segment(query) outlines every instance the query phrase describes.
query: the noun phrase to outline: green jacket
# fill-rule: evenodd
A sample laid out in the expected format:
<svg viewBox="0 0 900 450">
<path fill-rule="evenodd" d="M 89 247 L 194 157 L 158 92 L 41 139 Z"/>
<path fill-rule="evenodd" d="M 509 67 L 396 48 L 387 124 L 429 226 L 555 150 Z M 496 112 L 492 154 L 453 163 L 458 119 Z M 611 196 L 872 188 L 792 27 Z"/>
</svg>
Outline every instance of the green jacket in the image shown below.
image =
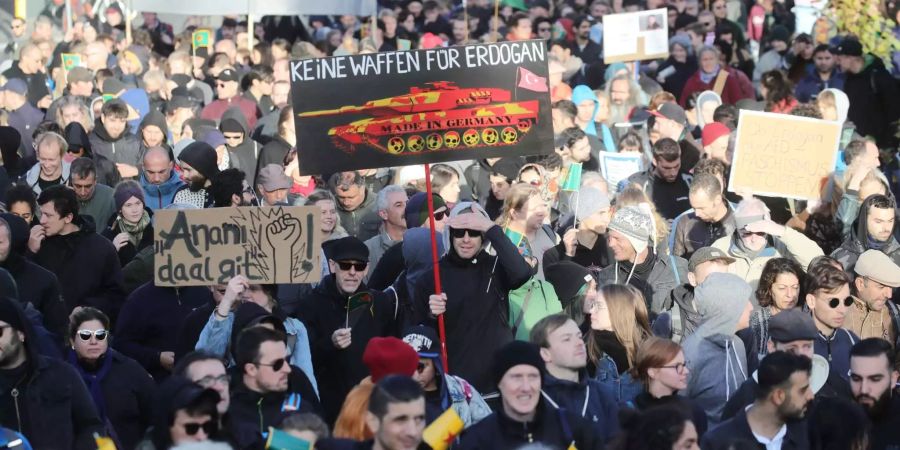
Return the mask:
<svg viewBox="0 0 900 450">
<path fill-rule="evenodd" d="M 529 341 L 529 335 L 532 328 L 538 321 L 550 315 L 562 312 L 562 306 L 552 285 L 548 282 L 531 277 L 525 284 L 509 293 L 509 324 L 517 340 Z M 524 304 L 527 297 L 528 305 Z M 523 317 L 523 304 L 525 308 Z M 517 328 L 515 324 L 520 321 Z"/>
</svg>

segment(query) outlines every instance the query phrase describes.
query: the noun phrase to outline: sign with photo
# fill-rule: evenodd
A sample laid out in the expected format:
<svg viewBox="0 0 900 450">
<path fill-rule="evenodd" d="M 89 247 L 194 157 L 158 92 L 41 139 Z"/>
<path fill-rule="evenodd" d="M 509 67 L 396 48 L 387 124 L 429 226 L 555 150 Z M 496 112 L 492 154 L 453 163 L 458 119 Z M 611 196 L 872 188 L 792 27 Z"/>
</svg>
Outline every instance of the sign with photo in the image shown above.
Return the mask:
<svg viewBox="0 0 900 450">
<path fill-rule="evenodd" d="M 603 15 L 603 40 L 604 62 L 607 63 L 657 59 L 668 57 L 668 33 L 667 10 L 663 8 L 648 11 Z"/>
</svg>

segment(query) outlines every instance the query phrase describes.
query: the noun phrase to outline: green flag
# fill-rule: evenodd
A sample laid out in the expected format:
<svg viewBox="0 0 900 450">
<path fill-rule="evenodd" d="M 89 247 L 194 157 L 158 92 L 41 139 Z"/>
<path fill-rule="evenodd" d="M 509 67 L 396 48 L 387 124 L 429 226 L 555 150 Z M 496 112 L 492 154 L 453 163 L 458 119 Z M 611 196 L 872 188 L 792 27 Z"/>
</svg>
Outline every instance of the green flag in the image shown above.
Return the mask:
<svg viewBox="0 0 900 450">
<path fill-rule="evenodd" d="M 309 450 L 312 448 L 308 441 L 295 437 L 287 433 L 269 426 L 267 441 L 264 447 L 268 450 Z"/>
<path fill-rule="evenodd" d="M 573 163 L 569 165 L 567 175 L 561 189 L 565 191 L 578 191 L 581 185 L 582 167 L 582 163 Z"/>
<path fill-rule="evenodd" d="M 192 33 L 192 41 L 193 49 L 196 51 L 197 48 L 206 47 L 210 47 L 210 30 L 199 30 Z"/>
<path fill-rule="evenodd" d="M 505 6 L 509 6 L 515 9 L 526 11 L 528 10 L 524 0 L 501 0 L 501 5 Z"/>
</svg>

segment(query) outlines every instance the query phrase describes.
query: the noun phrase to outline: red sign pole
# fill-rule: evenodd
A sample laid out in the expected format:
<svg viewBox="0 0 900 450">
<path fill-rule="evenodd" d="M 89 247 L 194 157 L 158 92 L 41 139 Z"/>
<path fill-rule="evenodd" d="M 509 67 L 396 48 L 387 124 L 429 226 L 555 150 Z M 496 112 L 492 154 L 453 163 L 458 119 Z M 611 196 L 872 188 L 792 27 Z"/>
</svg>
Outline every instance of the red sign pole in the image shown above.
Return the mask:
<svg viewBox="0 0 900 450">
<path fill-rule="evenodd" d="M 434 209 L 433 195 L 431 183 L 431 175 L 430 164 L 424 164 L 427 199 L 427 203 L 429 215 L 430 232 L 432 253 L 435 294 L 439 296 L 442 292 L 439 268 L 439 259 L 435 228 Z M 438 318 L 439 337 L 441 346 L 441 356 L 445 373 L 449 373 L 448 356 L 446 342 L 446 336 L 444 314 L 440 314 Z"/>
</svg>

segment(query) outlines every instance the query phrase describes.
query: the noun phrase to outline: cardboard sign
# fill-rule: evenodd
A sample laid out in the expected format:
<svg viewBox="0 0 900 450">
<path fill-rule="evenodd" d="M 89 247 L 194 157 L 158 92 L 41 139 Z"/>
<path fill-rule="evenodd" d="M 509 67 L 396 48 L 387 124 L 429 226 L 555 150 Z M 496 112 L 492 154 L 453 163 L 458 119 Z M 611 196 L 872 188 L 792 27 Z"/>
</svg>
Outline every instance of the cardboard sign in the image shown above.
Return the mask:
<svg viewBox="0 0 900 450">
<path fill-rule="evenodd" d="M 614 62 L 656 59 L 668 57 L 668 34 L 667 9 L 658 9 L 631 13 L 609 14 L 603 16 L 603 39 L 604 63 L 609 64 Z"/>
<path fill-rule="evenodd" d="M 599 160 L 601 172 L 607 182 L 608 186 L 610 192 L 617 192 L 619 183 L 633 174 L 644 170 L 644 161 L 641 153 L 623 153 L 599 152 Z"/>
<path fill-rule="evenodd" d="M 808 199 L 819 198 L 822 182 L 834 168 L 842 125 L 836 122 L 779 114 L 741 110 L 730 177 L 728 185 L 730 191 L 735 192 L 747 191 L 760 195 L 798 199 Z"/>
<path fill-rule="evenodd" d="M 235 275 L 244 275 L 253 283 L 265 284 L 282 283 L 309 283 L 319 281 L 321 273 L 321 233 L 318 226 L 320 211 L 318 207 L 235 207 L 197 210 L 159 210 L 154 214 L 155 266 L 155 281 L 158 286 L 181 286 L 225 284 Z"/>
<path fill-rule="evenodd" d="M 546 42 L 538 40 L 490 44 L 298 60 L 291 63 L 292 92 L 301 174 L 329 174 L 339 171 L 508 156 L 546 154 L 553 151 Z"/>
</svg>

